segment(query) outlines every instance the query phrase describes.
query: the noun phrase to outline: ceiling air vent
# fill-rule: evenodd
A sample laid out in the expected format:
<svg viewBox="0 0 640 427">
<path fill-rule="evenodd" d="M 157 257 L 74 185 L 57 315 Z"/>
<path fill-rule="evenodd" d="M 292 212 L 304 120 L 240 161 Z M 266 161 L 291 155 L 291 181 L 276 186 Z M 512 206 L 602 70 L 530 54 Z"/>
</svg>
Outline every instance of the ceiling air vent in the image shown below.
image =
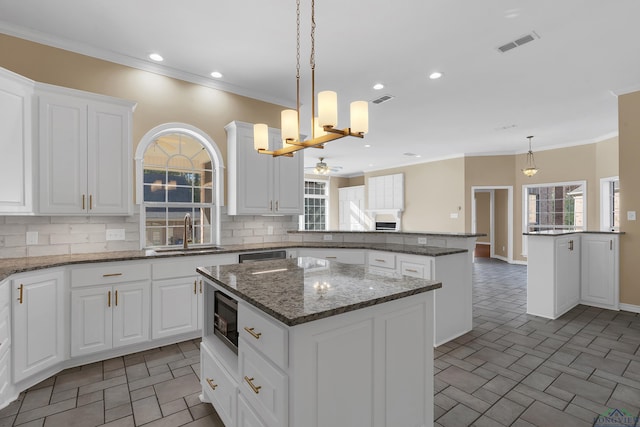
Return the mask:
<svg viewBox="0 0 640 427">
<path fill-rule="evenodd" d="M 517 47 L 521 46 L 534 40 L 540 38 L 536 32 L 532 31 L 531 33 L 522 36 L 515 40 L 507 43 L 497 48 L 502 54 Z"/>
<path fill-rule="evenodd" d="M 394 96 L 390 95 L 384 95 L 380 97 L 371 101 L 374 104 L 380 104 L 388 101 L 394 98 Z"/>
</svg>

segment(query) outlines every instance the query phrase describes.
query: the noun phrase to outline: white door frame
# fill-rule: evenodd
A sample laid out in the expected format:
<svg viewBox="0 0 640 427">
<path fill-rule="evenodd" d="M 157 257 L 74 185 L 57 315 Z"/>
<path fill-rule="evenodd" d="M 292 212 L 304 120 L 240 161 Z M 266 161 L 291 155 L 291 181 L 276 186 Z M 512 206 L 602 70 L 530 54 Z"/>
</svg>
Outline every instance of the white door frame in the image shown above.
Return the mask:
<svg viewBox="0 0 640 427">
<path fill-rule="evenodd" d="M 491 225 L 490 237 L 491 247 L 491 257 L 494 257 L 495 253 L 494 234 L 495 236 L 494 223 L 494 190 L 508 190 L 508 240 L 509 244 L 507 262 L 513 263 L 513 248 L 514 244 L 513 227 L 513 186 L 471 186 L 471 219 L 472 233 L 476 233 L 476 215 L 475 196 L 476 192 L 486 191 L 490 191 L 491 195 L 490 208 Z"/>
</svg>

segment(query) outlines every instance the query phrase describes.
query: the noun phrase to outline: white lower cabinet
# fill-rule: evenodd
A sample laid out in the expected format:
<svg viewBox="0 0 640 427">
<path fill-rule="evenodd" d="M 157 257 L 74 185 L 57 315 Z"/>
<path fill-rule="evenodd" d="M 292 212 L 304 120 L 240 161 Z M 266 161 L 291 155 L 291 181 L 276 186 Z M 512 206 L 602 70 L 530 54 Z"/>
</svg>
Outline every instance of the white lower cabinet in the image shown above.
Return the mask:
<svg viewBox="0 0 640 427">
<path fill-rule="evenodd" d="M 155 339 L 198 330 L 198 306 L 200 302 L 200 288 L 197 277 L 192 276 L 187 278 L 160 280 L 153 282 L 152 305 L 152 338 Z"/>
<path fill-rule="evenodd" d="M 144 342 L 150 340 L 150 267 L 148 263 L 132 262 L 95 264 L 88 267 L 81 267 L 71 270 L 71 357 L 95 353 L 123 346 Z"/>
<path fill-rule="evenodd" d="M 238 398 L 238 406 L 237 427 L 265 427 L 267 426 L 255 413 L 251 408 L 249 404 L 245 398 L 241 394 Z"/>
<path fill-rule="evenodd" d="M 149 311 L 150 303 L 150 282 L 137 282 L 136 283 L 90 287 L 86 289 L 72 290 L 71 295 L 72 306 L 71 315 L 72 319 L 71 352 L 72 357 L 108 350 L 112 348 L 144 342 L 150 339 Z"/>
<path fill-rule="evenodd" d="M 363 265 L 365 262 L 365 256 L 366 250 L 356 249 L 336 249 L 314 248 L 299 248 L 297 251 L 297 256 L 301 257 L 306 256 L 326 259 L 340 262 L 348 264 L 352 264 Z"/>
<path fill-rule="evenodd" d="M 11 376 L 10 372 L 11 362 L 10 352 L 11 346 L 11 338 L 10 329 L 11 325 L 10 288 L 10 283 L 7 281 L 0 283 L 0 408 L 4 407 L 3 403 L 9 398 L 9 389 L 11 382 Z"/>
<path fill-rule="evenodd" d="M 13 382 L 15 383 L 38 373 L 64 360 L 64 346 L 66 339 L 66 335 L 64 331 L 64 273 L 61 269 L 44 273 L 24 274 L 12 278 L 13 311 L 12 334 L 13 364 Z"/>
<path fill-rule="evenodd" d="M 609 309 L 619 310 L 619 266 L 618 251 L 619 243 L 617 235 L 597 234 L 582 234 L 581 239 L 581 302 L 587 304 Z"/>
<path fill-rule="evenodd" d="M 433 291 L 409 297 L 290 327 L 279 322 L 243 301 L 238 302 L 238 328 L 240 333 L 237 357 L 205 327 L 202 346 L 201 381 L 205 398 L 212 402 L 227 427 L 282 427 L 287 426 L 324 427 L 347 426 L 433 426 Z M 229 377 L 238 391 L 235 410 L 223 384 Z M 217 286 L 205 280 L 205 301 L 209 301 Z M 211 318 L 210 307 L 205 304 L 205 318 Z M 235 420 L 229 419 L 227 413 L 236 414 Z"/>
<path fill-rule="evenodd" d="M 238 390 L 236 382 L 221 364 L 215 358 L 212 351 L 208 348 L 206 344 L 201 343 L 201 369 L 204 376 L 200 379 L 203 386 L 203 392 L 216 408 L 218 414 L 223 422 L 227 427 L 235 425 L 236 415 L 236 404 L 238 396 Z"/>
</svg>

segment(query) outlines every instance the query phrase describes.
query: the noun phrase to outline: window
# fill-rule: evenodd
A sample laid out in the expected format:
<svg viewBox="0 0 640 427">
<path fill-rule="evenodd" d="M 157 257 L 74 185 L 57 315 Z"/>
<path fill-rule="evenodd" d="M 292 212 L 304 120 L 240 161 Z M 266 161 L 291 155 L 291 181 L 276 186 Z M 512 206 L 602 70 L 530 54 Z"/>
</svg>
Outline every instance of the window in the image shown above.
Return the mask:
<svg viewBox="0 0 640 427">
<path fill-rule="evenodd" d="M 600 213 L 601 231 L 619 231 L 620 223 L 620 189 L 618 177 L 602 178 L 601 181 L 601 208 Z"/>
<path fill-rule="evenodd" d="M 304 215 L 300 215 L 300 230 L 328 230 L 328 196 L 329 182 L 321 180 L 305 180 L 304 191 Z"/>
<path fill-rule="evenodd" d="M 136 155 L 138 170 L 138 200 L 141 204 L 141 244 L 144 248 L 182 246 L 185 238 L 185 218 L 188 213 L 191 217 L 193 226 L 187 238 L 192 245 L 202 245 L 219 244 L 219 208 L 216 203 L 219 198 L 219 189 L 216 154 L 203 136 L 188 129 L 170 129 L 151 136 L 145 135 L 138 148 Z"/>
<path fill-rule="evenodd" d="M 586 182 L 576 182 L 539 186 L 524 186 L 525 213 L 526 217 L 525 232 L 531 232 L 555 230 L 584 230 L 586 222 Z"/>
</svg>

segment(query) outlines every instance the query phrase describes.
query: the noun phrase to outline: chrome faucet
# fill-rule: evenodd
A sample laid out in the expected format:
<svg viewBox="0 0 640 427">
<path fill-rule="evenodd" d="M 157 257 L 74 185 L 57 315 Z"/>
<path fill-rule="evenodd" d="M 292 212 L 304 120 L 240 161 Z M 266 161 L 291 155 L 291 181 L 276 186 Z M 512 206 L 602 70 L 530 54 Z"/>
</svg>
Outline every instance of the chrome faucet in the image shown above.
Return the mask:
<svg viewBox="0 0 640 427">
<path fill-rule="evenodd" d="M 184 249 L 188 249 L 188 244 L 192 241 L 191 237 L 193 229 L 193 224 L 191 214 L 187 213 L 184 218 L 184 226 L 183 247 Z"/>
</svg>

